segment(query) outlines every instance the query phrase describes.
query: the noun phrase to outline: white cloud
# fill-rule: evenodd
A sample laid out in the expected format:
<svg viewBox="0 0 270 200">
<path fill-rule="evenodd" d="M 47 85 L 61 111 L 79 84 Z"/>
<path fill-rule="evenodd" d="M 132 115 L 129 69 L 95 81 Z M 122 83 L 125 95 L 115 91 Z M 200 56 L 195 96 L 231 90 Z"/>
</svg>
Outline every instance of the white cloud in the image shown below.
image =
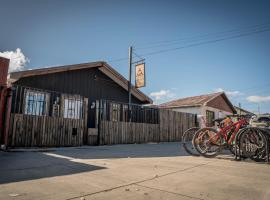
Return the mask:
<svg viewBox="0 0 270 200">
<path fill-rule="evenodd" d="M 26 65 L 29 61 L 29 60 L 22 52 L 20 48 L 18 48 L 14 51 L 10 51 L 0 52 L 0 56 L 10 59 L 9 72 L 16 71 L 18 71 L 23 70 Z"/>
<path fill-rule="evenodd" d="M 174 96 L 175 98 L 175 93 L 171 92 L 171 90 L 166 90 L 162 89 L 162 90 L 155 92 L 150 93 L 150 97 L 154 98 L 154 102 L 157 103 L 155 102 L 160 101 L 173 98 Z"/>
<path fill-rule="evenodd" d="M 269 102 L 270 102 L 270 96 L 249 96 L 245 99 L 247 99 L 247 101 L 254 103 Z"/>
<path fill-rule="evenodd" d="M 225 92 L 226 94 L 227 95 L 231 97 L 234 97 L 239 96 L 244 94 L 238 91 L 225 91 L 224 89 L 220 88 L 219 88 L 214 91 L 219 92 Z"/>
</svg>

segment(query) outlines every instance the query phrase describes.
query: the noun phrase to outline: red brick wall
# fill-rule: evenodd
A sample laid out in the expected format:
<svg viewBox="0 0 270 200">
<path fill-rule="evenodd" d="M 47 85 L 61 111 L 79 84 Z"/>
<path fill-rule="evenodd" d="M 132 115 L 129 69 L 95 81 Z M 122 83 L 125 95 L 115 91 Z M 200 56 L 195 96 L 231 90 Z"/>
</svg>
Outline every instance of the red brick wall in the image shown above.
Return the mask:
<svg viewBox="0 0 270 200">
<path fill-rule="evenodd" d="M 9 66 L 9 59 L 8 59 L 1 57 L 0 58 L 0 85 L 6 85 L 7 83 L 8 68 Z"/>
</svg>

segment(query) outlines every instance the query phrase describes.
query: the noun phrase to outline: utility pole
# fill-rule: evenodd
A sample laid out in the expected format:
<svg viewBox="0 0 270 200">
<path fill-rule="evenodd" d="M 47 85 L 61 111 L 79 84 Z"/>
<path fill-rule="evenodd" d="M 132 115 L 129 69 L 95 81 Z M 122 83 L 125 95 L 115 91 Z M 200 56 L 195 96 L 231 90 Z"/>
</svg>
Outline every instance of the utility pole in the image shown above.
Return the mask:
<svg viewBox="0 0 270 200">
<path fill-rule="evenodd" d="M 130 110 L 131 102 L 131 97 L 132 99 L 131 92 L 131 83 L 132 79 L 131 81 L 132 77 L 132 53 L 133 49 L 131 45 L 129 48 L 129 76 L 128 91 L 128 95 L 129 99 L 128 97 L 129 103 L 129 108 Z"/>
<path fill-rule="evenodd" d="M 240 110 L 239 115 L 243 114 L 241 112 L 241 103 L 239 101 L 239 112 Z"/>
<path fill-rule="evenodd" d="M 131 120 L 132 112 L 131 108 L 132 100 L 132 65 L 135 64 L 136 64 L 135 73 L 136 76 L 135 77 L 136 82 L 135 85 L 136 88 L 143 87 L 145 86 L 144 80 L 145 82 L 145 77 L 143 77 L 143 85 L 142 85 L 138 87 L 137 82 L 137 66 L 139 66 L 138 62 L 139 63 L 143 64 L 143 74 L 141 75 L 145 76 L 145 67 L 144 63 L 141 63 L 145 60 L 143 57 L 142 59 L 135 62 L 133 60 L 133 48 L 131 45 L 129 48 L 129 71 L 128 88 L 128 117 L 130 122 Z M 139 56 L 134 52 L 135 55 L 140 58 L 142 58 Z"/>
</svg>

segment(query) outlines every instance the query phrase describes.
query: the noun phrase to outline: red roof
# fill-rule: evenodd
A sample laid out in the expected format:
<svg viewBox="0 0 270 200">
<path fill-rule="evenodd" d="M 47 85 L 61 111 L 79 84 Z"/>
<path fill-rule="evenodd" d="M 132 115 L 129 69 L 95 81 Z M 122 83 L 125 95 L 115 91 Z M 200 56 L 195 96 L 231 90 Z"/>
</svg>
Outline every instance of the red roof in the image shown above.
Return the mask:
<svg viewBox="0 0 270 200">
<path fill-rule="evenodd" d="M 159 105 L 160 108 L 171 108 L 184 107 L 188 107 L 201 106 L 220 95 L 225 94 L 222 92 L 217 92 L 219 93 L 215 93 L 202 95 L 197 96 L 189 97 L 184 98 L 175 100 L 165 103 Z"/>
</svg>

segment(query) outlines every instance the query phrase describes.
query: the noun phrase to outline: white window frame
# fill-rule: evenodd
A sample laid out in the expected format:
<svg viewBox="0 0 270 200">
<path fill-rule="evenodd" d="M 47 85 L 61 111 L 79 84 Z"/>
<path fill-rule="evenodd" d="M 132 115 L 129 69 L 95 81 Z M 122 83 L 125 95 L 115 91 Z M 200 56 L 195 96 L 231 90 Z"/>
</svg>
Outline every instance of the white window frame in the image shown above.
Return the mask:
<svg viewBox="0 0 270 200">
<path fill-rule="evenodd" d="M 77 95 L 62 95 L 61 102 L 62 117 L 68 119 L 83 119 L 83 98 Z"/>
<path fill-rule="evenodd" d="M 40 116 L 44 116 L 48 115 L 49 101 L 50 96 L 49 93 L 41 91 L 29 89 L 25 89 L 24 94 L 24 105 L 23 114 L 30 115 Z M 31 97 L 33 97 L 32 101 L 28 99 Z M 30 106 L 29 101 L 31 101 L 33 102 Z M 29 110 L 30 108 L 31 105 L 32 110 Z M 41 101 L 42 103 L 44 105 L 41 105 Z M 41 96 L 42 98 L 42 99 L 40 98 Z"/>
<path fill-rule="evenodd" d="M 120 121 L 120 104 L 116 103 L 110 103 L 110 120 L 113 121 Z"/>
</svg>

